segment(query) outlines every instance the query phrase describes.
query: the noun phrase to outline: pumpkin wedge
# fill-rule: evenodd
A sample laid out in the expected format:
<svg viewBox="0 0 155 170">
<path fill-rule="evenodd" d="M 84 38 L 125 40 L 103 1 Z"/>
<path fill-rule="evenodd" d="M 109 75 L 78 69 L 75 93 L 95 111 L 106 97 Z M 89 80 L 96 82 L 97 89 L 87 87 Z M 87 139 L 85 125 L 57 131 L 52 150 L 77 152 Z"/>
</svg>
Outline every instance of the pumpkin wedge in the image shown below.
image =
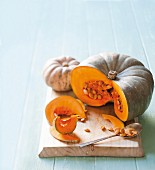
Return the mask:
<svg viewBox="0 0 155 170">
<path fill-rule="evenodd" d="M 72 115 L 68 117 L 62 117 L 58 116 L 54 119 L 54 123 L 52 124 L 56 127 L 55 128 L 59 133 L 64 134 L 70 134 L 75 130 L 77 123 L 78 120 L 77 115 Z"/>
<path fill-rule="evenodd" d="M 149 105 L 151 100 L 154 87 L 153 77 L 151 73 L 141 62 L 136 59 L 129 56 L 113 53 L 101 53 L 101 54 L 87 58 L 85 61 L 81 62 L 81 64 L 72 70 L 71 75 L 71 82 L 72 88 L 76 96 L 82 101 L 87 104 L 91 106 L 100 106 L 104 105 L 109 102 L 114 102 L 114 109 L 117 116 L 120 120 L 124 121 L 131 120 L 145 112 Z"/>
<path fill-rule="evenodd" d="M 61 96 L 59 97 L 58 97 L 48 103 L 45 109 L 46 117 L 50 125 L 54 124 L 53 123 L 53 121 L 55 117 L 65 115 L 65 116 L 78 115 L 78 117 L 83 118 L 85 118 L 86 117 L 85 112 L 83 108 L 85 107 L 83 105 L 74 98 L 70 96 Z"/>
<path fill-rule="evenodd" d="M 102 114 L 102 116 L 105 120 L 109 120 L 112 124 L 114 127 L 115 128 L 124 128 L 124 123 L 120 120 L 114 116 L 106 114 Z"/>
<path fill-rule="evenodd" d="M 60 133 L 56 130 L 54 126 L 51 126 L 50 128 L 50 132 L 53 137 L 61 141 L 69 143 L 78 143 L 80 140 L 80 138 L 73 133 L 71 134 L 64 134 Z"/>
</svg>

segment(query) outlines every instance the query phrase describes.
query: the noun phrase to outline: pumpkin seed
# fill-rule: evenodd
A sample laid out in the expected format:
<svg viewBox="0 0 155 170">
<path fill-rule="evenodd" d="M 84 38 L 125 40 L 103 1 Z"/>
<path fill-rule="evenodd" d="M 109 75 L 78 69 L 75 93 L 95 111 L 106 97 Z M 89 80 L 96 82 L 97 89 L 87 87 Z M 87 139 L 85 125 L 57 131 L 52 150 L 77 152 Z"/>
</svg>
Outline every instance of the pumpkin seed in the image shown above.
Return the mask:
<svg viewBox="0 0 155 170">
<path fill-rule="evenodd" d="M 91 93 L 96 94 L 96 91 L 94 90 L 91 91 L 93 92 Z"/>
<path fill-rule="evenodd" d="M 126 135 L 127 134 L 131 134 L 133 130 L 136 130 L 132 128 L 128 128 L 126 129 L 125 130 Z"/>
<path fill-rule="evenodd" d="M 117 108 L 119 109 L 117 110 L 121 110 L 121 106 L 119 104 Z"/>
<path fill-rule="evenodd" d="M 100 100 L 102 99 L 102 96 L 100 94 L 96 97 Z"/>
<path fill-rule="evenodd" d="M 90 129 L 87 128 L 86 130 L 85 128 L 85 132 L 90 132 Z"/>
<path fill-rule="evenodd" d="M 111 127 L 109 127 L 108 130 L 112 132 L 115 130 Z"/>
<path fill-rule="evenodd" d="M 88 95 L 88 91 L 85 89 L 83 89 L 83 93 L 87 95 Z"/>
<path fill-rule="evenodd" d="M 109 85 L 106 86 L 107 89 L 111 89 L 113 87 Z"/>
<path fill-rule="evenodd" d="M 123 127 L 121 130 L 120 128 L 120 132 L 121 134 L 125 133 L 125 131 Z"/>
<path fill-rule="evenodd" d="M 97 94 L 95 94 L 94 97 L 95 101 L 97 98 Z"/>
<path fill-rule="evenodd" d="M 132 134 L 137 135 L 138 133 L 135 129 L 134 131 L 133 129 Z"/>
<path fill-rule="evenodd" d="M 81 122 L 85 122 L 86 119 L 85 118 L 81 118 L 80 120 Z"/>
<path fill-rule="evenodd" d="M 90 98 L 94 98 L 94 95 L 91 93 L 88 94 Z"/>
<path fill-rule="evenodd" d="M 101 126 L 101 130 L 104 131 L 106 130 L 105 126 Z"/>
<path fill-rule="evenodd" d="M 89 92 L 92 90 L 88 87 L 87 90 Z"/>
<path fill-rule="evenodd" d="M 127 135 L 125 133 L 121 133 L 120 136 L 123 137 Z"/>
<path fill-rule="evenodd" d="M 100 86 L 104 83 L 101 81 L 99 81 L 98 84 Z"/>
<path fill-rule="evenodd" d="M 114 131 L 117 136 L 120 132 L 120 128 L 115 128 Z"/>
<path fill-rule="evenodd" d="M 120 101 L 118 99 L 117 101 L 117 105 L 120 105 Z"/>
</svg>

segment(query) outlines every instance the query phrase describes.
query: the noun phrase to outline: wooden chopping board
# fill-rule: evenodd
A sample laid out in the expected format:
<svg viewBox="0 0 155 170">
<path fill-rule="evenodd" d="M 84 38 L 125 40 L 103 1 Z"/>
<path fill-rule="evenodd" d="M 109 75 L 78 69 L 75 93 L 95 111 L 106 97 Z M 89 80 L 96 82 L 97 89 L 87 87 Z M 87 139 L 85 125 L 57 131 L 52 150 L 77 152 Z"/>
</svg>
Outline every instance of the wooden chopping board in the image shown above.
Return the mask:
<svg viewBox="0 0 155 170">
<path fill-rule="evenodd" d="M 126 157 L 143 157 L 144 155 L 141 139 L 140 135 L 135 138 L 131 139 L 122 139 L 124 138 L 118 136 L 113 138 L 107 139 L 94 145 L 87 146 L 82 148 L 79 147 L 79 144 L 74 144 L 66 143 L 59 141 L 53 137 L 50 133 L 50 127 L 47 121 L 45 116 L 45 112 L 43 112 L 43 121 L 40 140 L 39 151 L 39 157 L 43 158 L 44 157 L 68 156 L 103 156 Z M 101 130 L 101 126 L 103 125 L 107 127 L 111 125 L 111 124 L 103 119 L 101 114 L 103 113 L 107 113 L 113 115 L 114 115 L 113 106 L 113 104 L 108 104 L 108 105 L 100 107 L 94 107 L 86 106 L 87 111 L 86 116 L 87 114 L 87 120 L 85 123 L 79 122 L 78 123 L 76 128 L 74 132 L 80 139 L 80 143 L 81 143 L 96 139 L 103 137 L 109 136 L 114 133 L 109 131 L 108 130 L 104 131 Z M 68 95 L 73 96 L 75 97 L 72 91 L 70 92 L 66 92 L 60 93 L 52 91 L 50 87 L 47 92 L 47 97 L 46 104 L 51 100 L 58 96 L 64 95 Z M 90 132 L 85 132 L 85 129 L 90 129 Z"/>
</svg>

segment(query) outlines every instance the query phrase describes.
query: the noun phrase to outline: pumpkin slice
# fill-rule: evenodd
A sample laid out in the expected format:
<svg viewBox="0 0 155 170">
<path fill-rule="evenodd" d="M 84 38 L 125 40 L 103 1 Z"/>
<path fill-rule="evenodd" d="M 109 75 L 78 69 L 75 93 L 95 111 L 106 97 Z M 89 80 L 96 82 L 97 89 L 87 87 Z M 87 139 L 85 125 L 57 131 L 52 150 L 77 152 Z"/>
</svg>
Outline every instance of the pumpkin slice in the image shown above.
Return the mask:
<svg viewBox="0 0 155 170">
<path fill-rule="evenodd" d="M 74 98 L 70 96 L 61 96 L 59 97 L 58 97 L 48 103 L 45 109 L 46 117 L 50 125 L 52 125 L 54 118 L 57 116 L 63 115 L 68 116 L 73 115 L 77 115 L 81 118 L 85 118 L 86 116 L 82 105 Z"/>
<path fill-rule="evenodd" d="M 50 128 L 50 132 L 53 137 L 61 141 L 69 143 L 76 143 L 80 142 L 80 138 L 76 135 L 74 133 L 70 134 L 64 134 L 60 133 L 56 130 L 54 126 L 51 126 Z"/>
<path fill-rule="evenodd" d="M 84 104 L 81 100 L 77 99 L 76 99 L 81 105 L 85 113 L 87 111 Z"/>
<path fill-rule="evenodd" d="M 56 127 L 55 128 L 59 133 L 64 134 L 69 134 L 73 132 L 75 130 L 77 123 L 78 120 L 77 115 L 71 115 L 70 117 L 66 117 L 62 118 L 64 117 L 61 118 L 60 116 L 58 116 L 54 119 L 54 123 L 52 124 Z"/>
<path fill-rule="evenodd" d="M 153 77 L 151 73 L 141 62 L 136 59 L 129 56 L 113 53 L 101 53 L 101 54 L 87 58 L 87 59 L 80 63 L 80 65 L 73 69 L 71 73 L 71 82 L 72 88 L 76 96 L 82 101 L 87 104 L 91 106 L 101 106 L 106 104 L 109 102 L 114 102 L 114 109 L 117 117 L 123 121 L 131 120 L 140 115 L 143 114 L 148 107 L 150 103 L 153 94 L 154 84 Z"/>
<path fill-rule="evenodd" d="M 114 116 L 106 114 L 102 114 L 102 116 L 105 120 L 109 120 L 112 124 L 114 127 L 115 128 L 124 128 L 124 123 L 120 120 Z"/>
</svg>

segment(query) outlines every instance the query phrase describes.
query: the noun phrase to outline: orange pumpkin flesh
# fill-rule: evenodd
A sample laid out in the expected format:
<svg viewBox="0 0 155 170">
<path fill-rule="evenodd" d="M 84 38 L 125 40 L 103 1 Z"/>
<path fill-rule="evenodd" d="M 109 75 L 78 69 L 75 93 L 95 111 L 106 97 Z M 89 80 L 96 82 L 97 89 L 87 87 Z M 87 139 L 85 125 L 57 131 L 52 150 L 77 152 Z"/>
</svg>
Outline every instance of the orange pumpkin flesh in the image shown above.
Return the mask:
<svg viewBox="0 0 155 170">
<path fill-rule="evenodd" d="M 86 116 L 82 105 L 74 98 L 70 96 L 62 96 L 58 97 L 48 103 L 45 109 L 46 117 L 50 125 L 54 124 L 53 123 L 53 121 L 56 116 L 65 115 L 65 116 L 78 115 L 78 117 L 83 118 L 87 117 Z"/>
<path fill-rule="evenodd" d="M 126 99 L 124 94 L 120 87 L 113 81 L 109 79 L 101 72 L 97 69 L 93 67 L 87 66 L 77 66 L 71 73 L 71 82 L 72 88 L 76 96 L 82 101 L 87 104 L 91 106 L 100 106 L 104 105 L 109 102 L 114 102 L 114 109 L 116 114 L 122 121 L 126 121 L 128 117 L 128 107 Z M 103 89 L 104 92 L 102 96 L 102 99 L 95 98 L 90 98 L 90 96 L 84 94 L 84 87 L 86 83 L 88 83 L 90 88 L 101 93 Z M 97 86 L 95 83 L 96 82 L 98 83 L 99 81 L 104 82 L 105 85 L 102 90 L 101 88 L 103 87 L 99 86 L 100 90 L 97 89 L 96 90 Z M 112 88 L 105 90 L 105 89 L 106 86 L 110 86 Z M 119 98 L 120 103 L 118 105 L 118 96 Z M 91 87 L 91 82 L 93 82 L 94 83 Z M 120 107 L 121 107 L 121 109 L 117 109 Z M 104 94 L 108 94 L 109 95 L 104 95 Z"/>
<path fill-rule="evenodd" d="M 64 134 L 68 134 L 72 133 L 75 129 L 77 124 L 78 119 L 76 115 L 72 115 L 69 117 L 65 117 L 65 118 L 58 116 L 54 119 L 54 123 L 53 123 L 55 127 L 55 128 L 59 133 Z"/>
<path fill-rule="evenodd" d="M 80 141 L 79 137 L 72 133 L 73 134 L 62 134 L 57 131 L 54 126 L 51 126 L 50 128 L 50 132 L 53 137 L 61 141 L 71 143 L 78 143 Z"/>
<path fill-rule="evenodd" d="M 124 123 L 122 121 L 115 117 L 111 115 L 106 114 L 102 114 L 102 117 L 106 120 L 108 120 L 113 124 L 114 128 L 124 128 Z"/>
<path fill-rule="evenodd" d="M 73 90 L 77 97 L 85 103 L 92 106 L 99 106 L 103 105 L 107 103 L 108 102 L 103 99 L 101 100 L 94 100 L 83 94 L 83 89 L 85 82 L 87 82 L 91 80 L 106 80 L 107 84 L 109 83 L 109 85 L 111 81 L 108 81 L 110 80 L 106 78 L 106 76 L 96 69 L 91 67 L 83 66 L 81 66 L 76 68 L 71 72 L 71 83 Z"/>
</svg>

